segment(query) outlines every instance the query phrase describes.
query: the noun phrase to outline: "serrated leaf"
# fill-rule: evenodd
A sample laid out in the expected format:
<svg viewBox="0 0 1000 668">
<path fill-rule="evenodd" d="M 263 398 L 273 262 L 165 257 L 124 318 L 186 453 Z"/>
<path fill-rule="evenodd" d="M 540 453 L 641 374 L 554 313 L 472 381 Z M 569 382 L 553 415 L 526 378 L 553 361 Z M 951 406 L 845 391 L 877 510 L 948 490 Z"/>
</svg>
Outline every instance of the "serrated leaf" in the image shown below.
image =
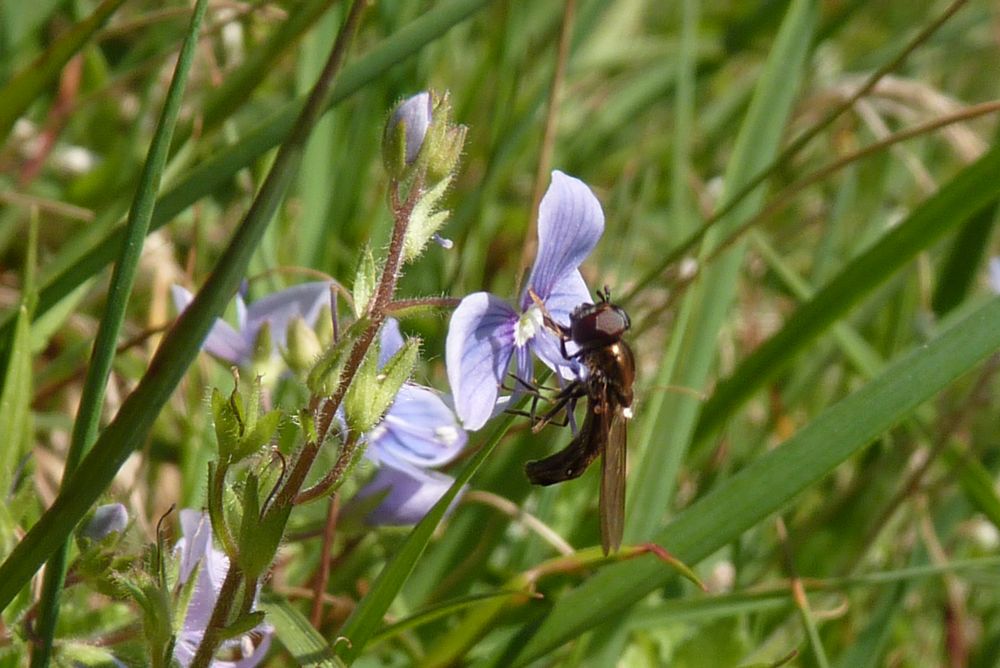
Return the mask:
<svg viewBox="0 0 1000 668">
<path fill-rule="evenodd" d="M 412 210 L 404 239 L 404 261 L 409 262 L 417 258 L 431 238 L 447 220 L 450 213 L 446 210 L 438 207 L 453 178 L 449 175 L 423 195 Z"/>
<path fill-rule="evenodd" d="M 283 416 L 282 410 L 276 409 L 267 413 L 258 419 L 252 429 L 240 440 L 239 447 L 235 455 L 236 459 L 241 459 L 258 451 L 270 442 L 277 432 Z"/>
</svg>

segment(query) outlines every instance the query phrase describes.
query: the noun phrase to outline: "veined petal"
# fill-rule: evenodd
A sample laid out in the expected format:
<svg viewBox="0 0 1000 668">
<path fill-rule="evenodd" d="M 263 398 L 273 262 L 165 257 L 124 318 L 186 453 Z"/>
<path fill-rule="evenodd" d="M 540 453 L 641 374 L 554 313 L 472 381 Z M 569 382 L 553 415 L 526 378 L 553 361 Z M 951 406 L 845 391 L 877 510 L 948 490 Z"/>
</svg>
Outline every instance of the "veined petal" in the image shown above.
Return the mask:
<svg viewBox="0 0 1000 668">
<path fill-rule="evenodd" d="M 452 315 L 446 342 L 446 363 L 448 377 L 455 403 L 456 412 L 466 429 L 478 430 L 489 419 L 497 399 L 499 385 L 503 382 L 514 348 L 514 332 L 519 316 L 509 304 L 489 293 L 479 292 L 465 296 Z"/>
<path fill-rule="evenodd" d="M 202 345 L 203 350 L 216 357 L 232 364 L 241 365 L 249 362 L 253 346 L 253 341 L 235 329 L 223 319 L 217 318 Z M 171 285 L 171 292 L 172 298 L 178 313 L 183 312 L 193 300 L 193 295 L 186 289 L 178 285 Z"/>
<path fill-rule="evenodd" d="M 547 366 L 558 373 L 564 380 L 573 380 L 580 377 L 582 366 L 576 359 L 568 359 L 564 356 L 557 336 L 546 329 L 533 338 L 529 345 L 532 352 Z M 571 356 L 576 347 L 572 342 L 567 342 L 567 353 Z"/>
<path fill-rule="evenodd" d="M 403 385 L 382 422 L 369 434 L 370 444 L 365 454 L 378 463 L 396 460 L 424 468 L 439 466 L 452 460 L 464 447 L 467 437 L 455 418 L 454 414 L 437 393 L 431 389 L 408 383 Z"/>
<path fill-rule="evenodd" d="M 210 522 L 207 515 L 196 510 L 183 508 L 180 512 L 180 521 L 182 537 L 176 542 L 174 549 L 175 553 L 179 552 L 181 556 L 179 577 L 179 581 L 183 583 L 187 581 L 195 567 L 210 548 L 212 537 Z"/>
<path fill-rule="evenodd" d="M 271 337 L 275 344 L 282 347 L 286 345 L 286 333 L 289 321 L 296 316 L 301 316 L 310 326 L 314 324 L 323 305 L 329 303 L 329 282 L 310 282 L 296 285 L 264 297 L 250 304 L 247 310 L 246 329 L 245 333 L 251 340 L 255 338 L 264 321 L 270 322 Z"/>
<path fill-rule="evenodd" d="M 570 325 L 570 313 L 580 305 L 593 303 L 593 298 L 582 276 L 578 270 L 573 270 L 554 285 L 550 294 L 544 303 L 550 315 L 559 323 L 566 326 Z"/>
<path fill-rule="evenodd" d="M 551 183 L 540 204 L 538 219 L 538 252 L 527 286 L 535 291 L 543 301 L 547 301 L 557 284 L 569 273 L 575 271 L 596 245 L 604 230 L 604 216 L 599 202 L 588 186 L 580 180 L 558 171 L 553 171 Z M 521 298 L 522 309 L 526 309 L 531 302 L 526 289 Z"/>
<path fill-rule="evenodd" d="M 447 475 L 406 465 L 388 464 L 379 469 L 374 478 L 355 496 L 359 500 L 384 492 L 384 497 L 377 507 L 367 515 L 366 522 L 371 525 L 409 525 L 418 523 L 442 497 L 454 483 L 454 479 Z"/>
</svg>

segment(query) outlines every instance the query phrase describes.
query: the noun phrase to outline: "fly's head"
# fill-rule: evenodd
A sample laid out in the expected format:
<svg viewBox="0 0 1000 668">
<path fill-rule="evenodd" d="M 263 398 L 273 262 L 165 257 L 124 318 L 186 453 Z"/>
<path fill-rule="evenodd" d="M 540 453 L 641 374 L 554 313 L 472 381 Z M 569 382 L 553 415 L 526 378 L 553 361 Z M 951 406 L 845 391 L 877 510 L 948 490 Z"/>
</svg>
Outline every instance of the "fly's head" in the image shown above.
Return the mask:
<svg viewBox="0 0 1000 668">
<path fill-rule="evenodd" d="M 598 293 L 600 300 L 597 304 L 584 304 L 576 308 L 570 315 L 570 338 L 583 352 L 603 348 L 619 342 L 624 334 L 630 327 L 630 319 L 624 309 L 610 302 L 610 295 L 606 289 Z"/>
</svg>

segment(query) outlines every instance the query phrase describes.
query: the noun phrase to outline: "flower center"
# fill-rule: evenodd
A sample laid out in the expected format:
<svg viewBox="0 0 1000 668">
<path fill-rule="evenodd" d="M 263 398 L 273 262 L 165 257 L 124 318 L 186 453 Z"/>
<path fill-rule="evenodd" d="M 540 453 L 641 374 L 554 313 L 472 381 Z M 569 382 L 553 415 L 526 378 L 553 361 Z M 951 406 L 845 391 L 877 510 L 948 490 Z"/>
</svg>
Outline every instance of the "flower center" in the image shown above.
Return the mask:
<svg viewBox="0 0 1000 668">
<path fill-rule="evenodd" d="M 448 446 L 452 445 L 458 441 L 460 436 L 458 430 L 453 426 L 437 426 L 434 431 L 435 438 L 444 445 Z"/>
<path fill-rule="evenodd" d="M 523 347 L 544 325 L 544 317 L 537 305 L 532 305 L 521 315 L 515 328 L 514 337 L 514 342 L 517 347 Z"/>
</svg>

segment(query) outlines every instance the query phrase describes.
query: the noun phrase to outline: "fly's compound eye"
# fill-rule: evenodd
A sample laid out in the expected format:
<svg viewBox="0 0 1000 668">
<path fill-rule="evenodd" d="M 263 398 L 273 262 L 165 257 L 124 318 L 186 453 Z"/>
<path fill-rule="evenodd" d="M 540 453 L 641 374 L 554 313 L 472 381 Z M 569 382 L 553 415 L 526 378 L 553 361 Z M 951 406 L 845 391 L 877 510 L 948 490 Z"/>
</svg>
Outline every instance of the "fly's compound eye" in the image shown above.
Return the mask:
<svg viewBox="0 0 1000 668">
<path fill-rule="evenodd" d="M 615 305 L 607 303 L 602 303 L 595 305 L 587 305 L 576 308 L 571 317 L 571 334 L 573 341 L 584 349 L 600 347 L 618 341 L 630 325 L 629 317 L 623 309 Z"/>
</svg>

